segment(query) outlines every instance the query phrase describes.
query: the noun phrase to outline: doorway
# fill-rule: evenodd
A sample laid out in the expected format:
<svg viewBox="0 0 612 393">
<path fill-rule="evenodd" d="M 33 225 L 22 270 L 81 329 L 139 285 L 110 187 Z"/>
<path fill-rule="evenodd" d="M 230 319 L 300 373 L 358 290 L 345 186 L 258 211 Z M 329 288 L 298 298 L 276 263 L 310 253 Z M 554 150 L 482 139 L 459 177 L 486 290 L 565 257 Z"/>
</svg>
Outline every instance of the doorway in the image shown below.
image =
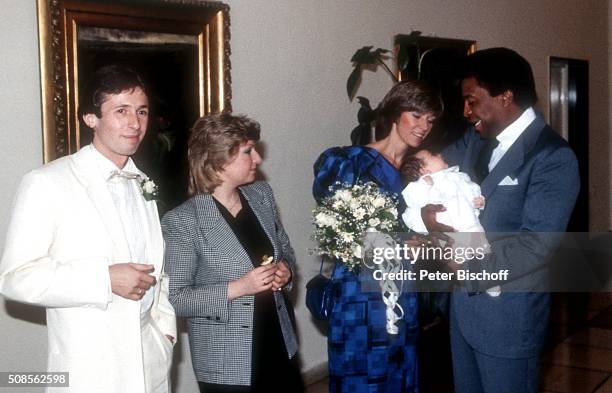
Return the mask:
<svg viewBox="0 0 612 393">
<path fill-rule="evenodd" d="M 567 232 L 589 232 L 589 155 L 588 144 L 589 140 L 588 95 L 588 61 L 555 57 L 550 57 L 550 125 L 566 139 L 578 158 L 581 187 L 576 204 L 567 228 Z"/>
</svg>

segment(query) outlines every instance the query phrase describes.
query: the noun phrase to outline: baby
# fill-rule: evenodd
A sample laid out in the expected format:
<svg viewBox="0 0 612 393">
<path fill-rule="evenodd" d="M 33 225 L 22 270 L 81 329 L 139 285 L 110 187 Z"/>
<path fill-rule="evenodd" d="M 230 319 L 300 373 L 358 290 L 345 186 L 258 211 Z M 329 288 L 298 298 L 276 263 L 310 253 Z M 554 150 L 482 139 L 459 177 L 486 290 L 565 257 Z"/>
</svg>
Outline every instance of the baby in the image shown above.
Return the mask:
<svg viewBox="0 0 612 393">
<path fill-rule="evenodd" d="M 415 154 L 404 159 L 400 171 L 404 179 L 408 184 L 402 192 L 407 207 L 402 216 L 404 223 L 412 230 L 423 233 L 428 233 L 421 217 L 421 208 L 428 204 L 442 204 L 447 211 L 435 213 L 437 221 L 452 227 L 457 231 L 448 234 L 454 241 L 454 247 L 483 247 L 486 252 L 490 252 L 490 246 L 485 236 L 484 229 L 480 223 L 478 217 L 485 204 L 485 199 L 482 195 L 479 185 L 473 182 L 467 174 L 460 172 L 458 166 L 449 167 L 441 154 L 433 154 L 427 150 L 420 150 Z M 498 286 L 487 290 L 489 295 L 496 296 L 500 294 Z"/>
<path fill-rule="evenodd" d="M 455 246 L 488 247 L 484 234 L 484 230 L 478 219 L 480 211 L 485 206 L 485 199 L 481 194 L 480 188 L 476 183 L 472 182 L 467 174 L 460 172 L 458 166 L 449 167 L 441 154 L 433 154 L 427 150 L 420 150 L 416 154 L 405 158 L 400 171 L 405 180 L 408 184 L 402 192 L 407 207 L 402 216 L 404 223 L 415 232 L 428 233 L 421 217 L 421 208 L 428 204 L 442 204 L 447 210 L 436 214 L 437 222 L 448 225 L 457 231 L 449 235 L 455 240 Z"/>
</svg>

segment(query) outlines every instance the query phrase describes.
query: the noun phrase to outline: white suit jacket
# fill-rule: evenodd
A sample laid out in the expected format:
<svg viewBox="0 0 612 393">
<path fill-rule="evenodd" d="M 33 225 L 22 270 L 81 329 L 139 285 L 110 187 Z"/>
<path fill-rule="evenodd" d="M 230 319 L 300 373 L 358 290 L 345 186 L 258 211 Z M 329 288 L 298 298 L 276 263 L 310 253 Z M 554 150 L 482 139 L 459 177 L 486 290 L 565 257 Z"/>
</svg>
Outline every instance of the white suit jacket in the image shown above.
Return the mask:
<svg viewBox="0 0 612 393">
<path fill-rule="evenodd" d="M 48 371 L 69 372 L 70 388 L 63 389 L 53 388 L 53 392 L 147 393 L 168 391 L 168 371 L 171 363 L 172 345 L 163 335 L 176 337 L 175 312 L 168 301 L 167 280 L 158 287 L 150 288 L 158 294 L 150 310 L 141 317 L 140 302 L 126 299 L 111 293 L 108 264 L 129 262 L 129 251 L 118 214 L 105 181 L 94 164 L 92 147 L 85 147 L 75 154 L 54 161 L 25 175 L 20 185 L 15 199 L 4 252 L 0 265 L 0 293 L 14 300 L 46 307 L 49 345 Z M 149 225 L 142 235 L 147 237 L 148 263 L 155 265 L 154 275 L 159 276 L 163 261 L 163 241 L 155 202 L 146 202 Z"/>
</svg>

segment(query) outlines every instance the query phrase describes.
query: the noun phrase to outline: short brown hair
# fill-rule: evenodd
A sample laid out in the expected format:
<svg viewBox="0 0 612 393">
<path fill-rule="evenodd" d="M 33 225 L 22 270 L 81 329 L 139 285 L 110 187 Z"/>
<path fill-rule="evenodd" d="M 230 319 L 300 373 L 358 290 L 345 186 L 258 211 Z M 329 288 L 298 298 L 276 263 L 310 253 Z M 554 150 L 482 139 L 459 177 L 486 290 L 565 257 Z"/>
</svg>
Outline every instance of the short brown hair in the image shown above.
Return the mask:
<svg viewBox="0 0 612 393">
<path fill-rule="evenodd" d="M 388 136 L 392 128 L 393 124 L 397 122 L 403 112 L 416 112 L 421 113 L 432 112 L 436 117 L 443 111 L 443 105 L 440 95 L 429 85 L 425 81 L 409 80 L 397 84 L 388 92 L 379 105 L 376 111 L 376 140 L 382 139 Z"/>
<path fill-rule="evenodd" d="M 109 95 L 116 95 L 126 91 L 132 91 L 137 87 L 141 88 L 147 97 L 150 96 L 142 76 L 135 71 L 129 68 L 116 64 L 112 64 L 100 68 L 95 71 L 87 81 L 79 95 L 80 101 L 78 110 L 80 119 L 87 114 L 95 114 L 98 118 L 102 118 L 101 109 L 102 104 L 107 100 Z"/>
<path fill-rule="evenodd" d="M 421 176 L 421 169 L 423 168 L 424 162 L 413 154 L 406 154 L 403 159 L 399 171 L 402 177 L 404 184 L 407 184 L 418 180 Z"/>
<path fill-rule="evenodd" d="M 237 152 L 240 144 L 249 141 L 260 141 L 260 124 L 243 115 L 233 115 L 229 113 L 221 113 L 202 117 L 197 120 L 191 129 L 188 144 L 188 155 L 189 173 L 188 192 L 189 196 L 204 193 L 212 193 L 216 187 L 221 184 L 218 174 Z"/>
</svg>

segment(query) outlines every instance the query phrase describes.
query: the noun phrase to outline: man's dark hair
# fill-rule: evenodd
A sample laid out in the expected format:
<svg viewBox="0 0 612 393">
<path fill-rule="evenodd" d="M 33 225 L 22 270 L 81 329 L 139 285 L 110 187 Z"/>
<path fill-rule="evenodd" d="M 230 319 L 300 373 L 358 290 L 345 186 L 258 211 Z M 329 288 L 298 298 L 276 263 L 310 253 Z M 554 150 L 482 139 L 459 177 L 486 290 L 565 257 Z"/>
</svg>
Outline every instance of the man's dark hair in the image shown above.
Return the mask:
<svg viewBox="0 0 612 393">
<path fill-rule="evenodd" d="M 487 90 L 492 97 L 497 96 L 508 90 L 513 93 L 513 100 L 521 109 L 525 109 L 535 104 L 537 100 L 534 77 L 530 64 L 520 55 L 516 52 L 510 49 L 500 47 L 487 49 L 478 51 L 471 55 L 467 56 L 462 69 L 462 79 L 474 77 L 480 86 Z"/>
<path fill-rule="evenodd" d="M 79 95 L 80 99 L 78 114 L 81 120 L 83 115 L 92 113 L 101 118 L 101 107 L 109 95 L 116 94 L 139 87 L 144 91 L 147 96 L 149 95 L 142 77 L 138 73 L 131 69 L 120 65 L 109 65 L 100 68 L 92 74 Z"/>
</svg>

